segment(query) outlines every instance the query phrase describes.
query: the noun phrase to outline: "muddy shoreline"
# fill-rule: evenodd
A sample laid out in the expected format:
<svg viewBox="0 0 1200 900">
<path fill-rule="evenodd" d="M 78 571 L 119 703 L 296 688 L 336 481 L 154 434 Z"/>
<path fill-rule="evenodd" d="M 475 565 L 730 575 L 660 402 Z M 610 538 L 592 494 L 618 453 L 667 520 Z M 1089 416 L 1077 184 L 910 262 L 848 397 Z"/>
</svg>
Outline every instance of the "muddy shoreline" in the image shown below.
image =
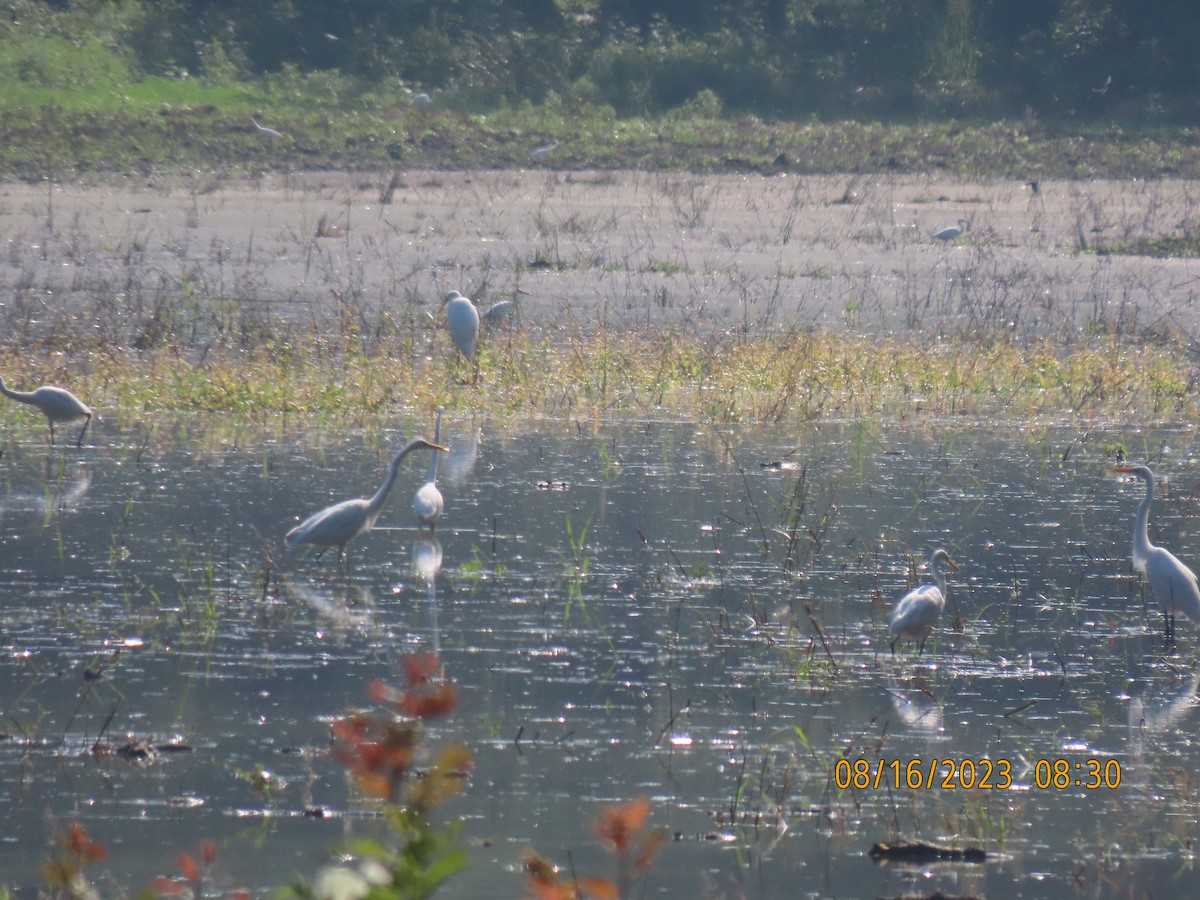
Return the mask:
<svg viewBox="0 0 1200 900">
<path fill-rule="evenodd" d="M 10 336 L 92 329 L 126 318 L 137 324 L 170 304 L 235 304 L 280 321 L 304 321 L 352 311 L 365 319 L 436 316 L 444 292 L 456 288 L 485 306 L 519 290 L 521 322 L 537 328 L 563 323 L 625 328 L 670 326 L 761 334 L 815 326 L 864 334 L 923 332 L 1069 339 L 1085 330 L 1193 334 L 1200 321 L 1196 299 L 1197 261 L 1126 256 L 1107 252 L 1121 241 L 1174 234 L 1197 224 L 1196 184 L 1185 181 L 1021 182 L 902 176 L 695 175 L 631 172 L 532 171 L 408 172 L 388 192 L 390 173 L 268 174 L 258 178 L 154 177 L 112 183 L 0 184 L 0 221 L 8 251 L 0 271 L 0 319 Z M 964 236 L 944 244 L 930 235 L 961 218 L 969 224 Z"/>
</svg>

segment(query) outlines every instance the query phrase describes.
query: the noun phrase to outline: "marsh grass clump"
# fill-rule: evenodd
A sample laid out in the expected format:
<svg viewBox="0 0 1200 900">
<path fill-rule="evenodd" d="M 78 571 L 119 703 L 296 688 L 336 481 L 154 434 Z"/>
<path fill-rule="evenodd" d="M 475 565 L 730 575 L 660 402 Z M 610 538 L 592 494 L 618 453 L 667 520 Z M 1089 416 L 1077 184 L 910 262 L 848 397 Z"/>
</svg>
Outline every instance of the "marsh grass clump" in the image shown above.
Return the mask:
<svg viewBox="0 0 1200 900">
<path fill-rule="evenodd" d="M 1120 241 L 1106 246 L 1097 252 L 1112 254 L 1143 256 L 1160 259 L 1177 258 L 1200 258 L 1200 233 L 1176 236 L 1143 237 L 1126 241 Z"/>
<path fill-rule="evenodd" d="M 479 378 L 471 385 L 456 380 L 447 341 L 435 322 L 410 333 L 386 329 L 366 340 L 360 332 L 317 327 L 284 331 L 255 345 L 216 343 L 203 349 L 171 345 L 144 351 L 108 345 L 45 347 L 44 364 L 31 368 L 28 354 L 13 345 L 0 347 L 0 372 L 21 372 L 25 380 L 70 384 L 108 416 L 128 422 L 153 412 L 229 413 L 263 425 L 282 416 L 312 416 L 330 424 L 366 424 L 443 404 L 477 411 L 590 421 L 616 415 L 665 415 L 719 424 L 816 420 L 874 415 L 1070 415 L 1123 414 L 1134 408 L 1169 417 L 1200 409 L 1200 367 L 1186 348 L 1168 340 L 1131 342 L 1104 333 L 1075 343 L 867 338 L 813 329 L 760 337 L 639 329 L 618 333 L 578 326 L 513 330 L 484 344 L 478 356 Z M 36 418 L 15 404 L 0 405 L 0 420 L 36 427 Z"/>
</svg>

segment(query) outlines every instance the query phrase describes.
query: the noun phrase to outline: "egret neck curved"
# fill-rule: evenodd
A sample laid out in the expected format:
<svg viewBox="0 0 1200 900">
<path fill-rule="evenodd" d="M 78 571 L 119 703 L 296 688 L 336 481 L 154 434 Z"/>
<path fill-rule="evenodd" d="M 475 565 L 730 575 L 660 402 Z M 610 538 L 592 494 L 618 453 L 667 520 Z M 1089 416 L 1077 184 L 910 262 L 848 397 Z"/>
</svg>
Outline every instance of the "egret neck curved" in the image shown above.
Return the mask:
<svg viewBox="0 0 1200 900">
<path fill-rule="evenodd" d="M 1145 495 L 1138 507 L 1133 520 L 1132 543 L 1132 560 L 1135 569 L 1144 572 L 1150 555 L 1154 547 L 1149 538 L 1148 531 L 1148 519 L 1154 493 L 1154 479 L 1151 470 L 1144 466 L 1116 466 L 1111 470 L 1116 473 L 1129 474 L 1138 477 L 1145 483 L 1146 489 Z"/>
<path fill-rule="evenodd" d="M 432 447 L 435 454 L 439 451 L 448 453 L 448 449 L 421 439 L 416 439 L 410 443 L 397 453 L 390 464 L 388 474 L 379 489 L 367 502 L 366 507 L 368 518 L 372 523 L 378 516 L 386 499 L 398 476 L 400 466 L 404 458 L 411 452 L 422 447 Z"/>
<path fill-rule="evenodd" d="M 11 389 L 5 385 L 3 378 L 0 378 L 0 392 L 6 396 L 17 401 L 32 405 L 37 405 L 37 401 L 34 398 L 34 392 L 24 392 Z"/>
</svg>

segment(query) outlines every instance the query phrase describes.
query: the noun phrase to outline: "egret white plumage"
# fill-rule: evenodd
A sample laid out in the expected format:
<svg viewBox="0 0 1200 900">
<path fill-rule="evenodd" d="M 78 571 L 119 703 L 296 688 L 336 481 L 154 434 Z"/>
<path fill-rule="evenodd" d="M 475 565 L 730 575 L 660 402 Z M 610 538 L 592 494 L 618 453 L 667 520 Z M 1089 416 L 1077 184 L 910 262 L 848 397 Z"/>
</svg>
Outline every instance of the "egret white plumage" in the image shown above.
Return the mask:
<svg viewBox="0 0 1200 900">
<path fill-rule="evenodd" d="M 83 438 L 92 418 L 92 410 L 66 389 L 54 386 L 42 386 L 31 392 L 16 391 L 8 388 L 0 376 L 0 393 L 20 402 L 35 406 L 46 416 L 49 425 L 51 445 L 55 443 L 54 426 L 56 422 L 69 422 L 86 419 L 77 439 L 77 447 L 81 447 Z"/>
<path fill-rule="evenodd" d="M 943 610 L 947 596 L 946 578 L 941 568 L 943 564 L 958 572 L 958 566 L 944 549 L 938 548 L 931 553 L 929 560 L 929 568 L 934 583 L 918 585 L 901 597 L 891 615 L 889 629 L 893 637 L 891 648 L 894 654 L 896 643 L 904 636 L 918 643 L 918 655 L 922 652 L 926 641 L 936 624 Z"/>
<path fill-rule="evenodd" d="M 1134 516 L 1132 540 L 1132 564 L 1134 569 L 1143 574 L 1164 614 L 1164 633 L 1169 641 L 1174 638 L 1174 616 L 1176 611 L 1183 613 L 1196 624 L 1200 624 L 1200 584 L 1195 573 L 1165 548 L 1151 543 L 1148 533 L 1148 519 L 1154 492 L 1154 474 L 1148 466 L 1121 466 L 1112 467 L 1112 472 L 1136 476 L 1145 483 L 1146 492 Z"/>
<path fill-rule="evenodd" d="M 414 499 L 413 508 L 420 525 L 428 526 L 431 531 L 436 527 L 444 508 L 444 499 L 437 485 L 438 469 L 440 458 L 439 451 L 433 450 L 431 454 L 431 461 L 427 481 L 418 490 Z M 436 411 L 434 445 L 440 441 L 440 424 L 445 407 L 439 406 Z"/>
<path fill-rule="evenodd" d="M 557 142 L 551 144 L 540 146 L 531 151 L 530 156 L 532 160 L 537 161 L 546 159 L 560 144 Z"/>
<path fill-rule="evenodd" d="M 483 322 L 490 326 L 496 326 L 502 324 L 510 319 L 515 307 L 515 301 L 511 298 L 498 301 L 488 308 L 481 317 Z"/>
<path fill-rule="evenodd" d="M 489 327 L 498 327 L 506 325 L 512 321 L 518 311 L 518 302 L 522 296 L 530 296 L 529 292 L 516 287 L 511 293 L 491 305 L 481 316 L 482 323 Z"/>
<path fill-rule="evenodd" d="M 446 448 L 422 438 L 416 438 L 395 455 L 390 464 L 388 474 L 378 491 L 371 498 L 351 499 L 327 507 L 290 530 L 285 539 L 289 548 L 308 543 L 323 549 L 336 545 L 339 549 L 339 559 L 345 555 L 345 547 L 348 542 L 371 529 L 377 520 L 387 497 L 397 477 L 401 462 L 409 453 L 422 448 L 448 453 Z"/>
<path fill-rule="evenodd" d="M 454 289 L 445 298 L 447 322 L 453 343 L 468 360 L 473 360 L 479 332 L 480 320 L 479 314 L 472 301 Z"/>
<path fill-rule="evenodd" d="M 951 241 L 962 235 L 967 228 L 967 222 L 963 219 L 959 219 L 956 226 L 950 226 L 942 229 L 934 233 L 931 237 L 943 241 Z"/>
<path fill-rule="evenodd" d="M 251 117 L 252 123 L 259 134 L 268 139 L 275 140 L 284 137 L 284 134 L 275 129 L 262 125 L 253 117 Z"/>
</svg>

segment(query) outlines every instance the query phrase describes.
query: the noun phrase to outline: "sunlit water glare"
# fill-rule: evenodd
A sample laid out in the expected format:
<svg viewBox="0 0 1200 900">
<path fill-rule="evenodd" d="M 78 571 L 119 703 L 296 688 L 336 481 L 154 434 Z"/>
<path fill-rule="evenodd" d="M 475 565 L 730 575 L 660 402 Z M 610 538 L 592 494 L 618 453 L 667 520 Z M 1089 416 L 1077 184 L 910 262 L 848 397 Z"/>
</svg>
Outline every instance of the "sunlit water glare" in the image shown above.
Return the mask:
<svg viewBox="0 0 1200 900">
<path fill-rule="evenodd" d="M 446 414 L 445 513 L 435 539 L 421 538 L 410 505 L 429 462 L 421 453 L 405 465 L 376 529 L 351 545 L 347 564 L 283 549 L 282 534 L 300 518 L 334 501 L 373 493 L 405 431 L 353 439 L 263 438 L 213 450 L 190 422 L 163 451 L 146 452 L 132 436 L 98 430 L 84 450 L 44 448 L 33 431 L 5 445 L 0 464 L 0 689 L 6 738 L 0 745 L 6 815 L 0 830 L 0 885 L 32 889 L 57 825 L 75 819 L 110 850 L 96 881 L 136 888 L 174 871 L 175 852 L 217 842 L 219 883 L 261 891 L 314 871 L 346 839 L 378 831 L 374 810 L 327 754 L 330 721 L 368 703 L 368 681 L 400 681 L 399 659 L 413 650 L 436 650 L 461 691 L 460 709 L 431 728 L 433 742 L 464 741 L 476 760 L 469 786 L 443 812 L 461 820 L 470 865 L 447 886 L 446 896 L 521 896 L 520 857 L 529 848 L 585 874 L 614 874 L 590 827 L 603 804 L 651 797 L 651 825 L 670 835 L 646 884 L 647 895 L 860 896 L 936 890 L 1001 897 L 1067 893 L 1177 895 L 1190 880 L 1200 798 L 1195 627 L 1181 621 L 1177 648 L 1163 649 L 1161 616 L 1128 569 L 1130 522 L 1142 490 L 1107 473 L 1119 447 L 1170 477 L 1151 514 L 1152 536 L 1198 566 L 1196 437 L 1192 429 L 1009 427 L 940 421 L 721 430 L 677 423 L 537 424 L 524 431 Z M 885 613 L 935 546 L 946 546 L 963 571 L 950 574 L 951 603 L 920 660 L 903 643 L 890 655 Z M 905 769 L 913 759 L 1007 763 L 1012 786 L 994 789 L 835 785 L 840 758 Z M 907 870 L 871 862 L 872 843 L 913 837 L 985 848 L 991 861 Z M 145 736 L 162 750 L 147 766 L 89 753 L 99 736 L 114 744 Z M 1120 787 L 1078 787 L 1090 759 L 1120 763 Z M 1060 789 L 1035 784 L 1054 759 L 1070 762 L 1070 783 Z"/>
</svg>

